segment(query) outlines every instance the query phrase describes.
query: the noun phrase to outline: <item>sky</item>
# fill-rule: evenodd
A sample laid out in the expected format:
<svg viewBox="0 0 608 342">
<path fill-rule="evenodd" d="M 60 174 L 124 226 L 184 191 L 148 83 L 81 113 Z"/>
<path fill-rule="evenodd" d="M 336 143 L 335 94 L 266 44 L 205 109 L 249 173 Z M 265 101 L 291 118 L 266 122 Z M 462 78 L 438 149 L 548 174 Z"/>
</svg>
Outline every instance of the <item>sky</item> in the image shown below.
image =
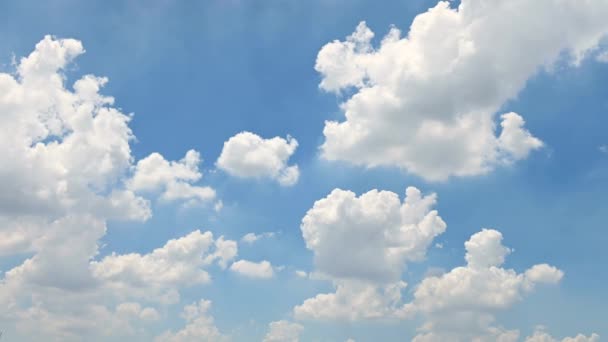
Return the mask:
<svg viewBox="0 0 608 342">
<path fill-rule="evenodd" d="M 0 337 L 8 341 L 328 341 L 453 341 L 596 342 L 608 336 L 607 200 L 608 186 L 608 106 L 604 85 L 608 77 L 608 0 L 575 0 L 349 1 L 337 0 L 86 1 L 61 0 L 44 2 L 26 0 L 0 3 L 0 278 Z"/>
</svg>

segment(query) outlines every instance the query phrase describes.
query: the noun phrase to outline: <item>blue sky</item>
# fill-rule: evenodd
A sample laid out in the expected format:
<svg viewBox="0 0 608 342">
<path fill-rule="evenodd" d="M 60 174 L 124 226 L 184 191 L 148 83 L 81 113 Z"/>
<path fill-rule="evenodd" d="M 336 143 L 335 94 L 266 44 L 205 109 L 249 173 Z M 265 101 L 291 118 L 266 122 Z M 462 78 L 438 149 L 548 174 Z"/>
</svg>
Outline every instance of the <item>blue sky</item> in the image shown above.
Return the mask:
<svg viewBox="0 0 608 342">
<path fill-rule="evenodd" d="M 65 75 L 65 91 L 71 92 L 73 83 L 88 73 L 110 79 L 99 93 L 115 98 L 113 107 L 134 115 L 128 125 L 136 138 L 130 141 L 130 162 L 103 192 L 84 182 L 91 192 L 104 196 L 113 189 L 124 188 L 149 201 L 152 216 L 144 220 L 120 220 L 109 216 L 99 218 L 108 228 L 96 241 L 98 252 L 85 257 L 100 262 L 106 257 L 136 253 L 143 255 L 197 229 L 238 242 L 238 256 L 232 256 L 225 269 L 215 262 L 204 267 L 213 280 L 202 285 L 170 284 L 180 295 L 176 302 L 162 305 L 149 298 L 139 299 L 113 286 L 110 294 L 92 294 L 92 304 L 105 305 L 111 311 L 123 301 L 153 308 L 159 317 L 152 323 L 133 322 L 133 331 L 116 336 L 73 320 L 74 310 L 51 305 L 44 297 L 56 292 L 69 297 L 74 290 L 31 283 L 38 275 L 11 278 L 8 273 L 36 255 L 47 255 L 35 242 L 47 236 L 53 222 L 78 210 L 68 206 L 59 214 L 21 214 L 0 197 L 4 239 L 32 219 L 43 227 L 29 238 L 33 247 L 15 251 L 8 247 L 0 256 L 0 269 L 4 275 L 0 303 L 19 297 L 17 309 L 0 310 L 0 326 L 9 341 L 31 341 L 41 334 L 60 340 L 118 340 L 127 333 L 134 340 L 147 341 L 170 330 L 169 340 L 206 340 L 202 337 L 178 337 L 185 324 L 180 315 L 184 306 L 205 299 L 213 304 L 201 317 L 213 317 L 214 329 L 236 341 L 294 341 L 288 338 L 271 340 L 269 322 L 282 321 L 299 334 L 300 341 L 403 341 L 428 333 L 429 341 L 470 339 L 469 331 L 460 335 L 438 323 L 440 313 L 419 308 L 415 316 L 346 319 L 321 313 L 316 317 L 294 314 L 294 308 L 321 293 L 334 293 L 337 286 L 353 280 L 334 276 L 307 245 L 302 233 L 303 220 L 316 201 L 327 197 L 334 188 L 352 191 L 358 196 L 373 189 L 392 191 L 403 201 L 406 187 L 414 186 L 425 194 L 437 193 L 436 209 L 448 228 L 425 246 L 423 259 L 397 267 L 408 286 L 401 291 L 401 303 L 425 306 L 413 294 L 425 277 L 440 276 L 465 263 L 465 241 L 485 227 L 502 232 L 502 244 L 513 249 L 501 267 L 522 274 L 533 265 L 547 263 L 564 272 L 561 278 L 520 293 L 504 307 L 483 306 L 474 313 L 494 317 L 495 322 L 478 329 L 490 341 L 489 329 L 519 330 L 519 341 L 535 333 L 549 333 L 558 340 L 578 334 L 608 336 L 607 304 L 608 271 L 606 194 L 608 189 L 608 117 L 604 83 L 608 76 L 608 64 L 600 61 L 608 26 L 590 25 L 588 32 L 568 26 L 585 15 L 608 12 L 604 2 L 580 5 L 580 12 L 555 24 L 523 0 L 515 3 L 527 12 L 496 32 L 495 40 L 513 40 L 496 48 L 474 40 L 476 51 L 501 52 L 500 48 L 518 47 L 520 35 L 505 32 L 536 20 L 538 31 L 558 32 L 564 39 L 545 33 L 559 48 L 554 61 L 546 61 L 522 44 L 510 59 L 540 60 L 511 94 L 498 94 L 496 102 L 473 109 L 490 112 L 473 118 L 490 118 L 499 135 L 501 113 L 515 112 L 525 119 L 524 131 L 542 141 L 542 147 L 527 146 L 524 155 L 512 155 L 507 163 L 491 156 L 484 171 L 465 165 L 470 175 L 460 176 L 448 164 L 434 163 L 447 177 L 433 178 L 420 154 L 437 155 L 447 161 L 450 153 L 425 140 L 405 140 L 410 124 L 386 121 L 397 133 L 376 131 L 378 141 L 394 133 L 392 145 L 379 145 L 383 152 L 409 143 L 414 156 L 383 159 L 366 140 L 349 149 L 335 139 L 336 153 L 324 148 L 326 120 L 345 122 L 341 106 L 375 85 L 393 85 L 367 65 L 366 85 L 344 84 L 337 95 L 319 85 L 337 75 L 322 67 L 333 62 L 356 65 L 343 56 L 321 61 L 321 50 L 332 41 L 344 42 L 362 20 L 376 34 L 369 44 L 376 50 L 393 24 L 400 29 L 404 38 L 416 16 L 437 5 L 437 1 L 258 1 L 215 1 L 195 2 L 150 1 L 138 2 L 19 1 L 0 4 L 0 71 L 17 76 L 12 60 L 28 56 L 46 35 L 79 40 L 87 51 L 57 73 Z M 184 196 L 174 201 L 162 200 L 162 190 L 144 191 L 147 185 L 135 186 L 138 162 L 157 152 L 167 161 L 180 161 L 190 148 L 200 152 L 202 178 L 187 184 L 215 189 L 213 200 Z M 247 130 L 264 139 L 294 137 L 298 148 L 280 161 L 283 167 L 297 164 L 299 172 L 296 183 L 284 186 L 266 165 L 247 165 L 218 162 L 230 139 Z M 274 274 L 268 278 L 247 275 L 230 267 L 239 260 L 271 262 Z M 451 2 L 449 11 L 494 13 L 483 6 L 504 10 L 502 1 L 470 1 L 461 5 Z M 26 162 L 11 156 L 8 136 L 2 149 L 8 156 L 7 166 L 0 172 L 0 183 L 23 184 L 9 177 Z M 380 121 L 393 116 L 383 114 L 383 104 L 372 103 L 361 112 L 353 103 L 353 117 Z M 417 91 L 396 75 L 414 101 L 432 96 L 433 85 Z M 437 90 L 437 98 L 457 98 L 464 90 L 447 86 Z M 250 244 L 240 240 L 246 233 L 274 233 Z M 357 229 L 358 220 L 339 216 L 335 225 Z M 358 252 L 349 248 L 349 237 L 345 235 L 343 249 L 335 249 L 336 258 Z M 28 304 L 47 313 L 47 321 L 28 315 Z M 578 66 L 568 59 L 573 48 L 586 53 Z M 547 5 L 578 7 L 575 1 L 544 0 Z M 395 76 L 401 58 L 414 60 L 413 51 L 396 53 Z M 404 104 L 395 114 L 403 119 L 413 115 Z M 490 142 L 496 138 L 490 128 L 481 125 L 470 132 L 488 131 Z M 425 322 L 436 322 L 436 331 L 419 330 Z M 98 324 L 111 318 L 83 316 Z M 48 176 L 49 188 L 57 188 L 56 178 Z M 498 145 L 488 153 L 513 150 Z M 365 280 L 365 286 L 379 286 L 379 280 Z M 318 222 L 314 229 L 335 230 Z M 420 50 L 422 58 L 431 58 L 429 50 Z M 492 80 L 490 84 L 508 84 L 510 80 Z M 297 270 L 308 272 L 305 278 L 294 275 Z M 0 108 L 10 108 L 0 95 Z M 460 99 L 463 108 L 476 107 Z M 253 176 L 239 176 L 240 168 Z M 544 41 L 538 41 L 538 50 L 545 48 Z M 10 114 L 2 121 L 9 127 Z M 350 307 L 353 312 L 370 308 Z M 33 334 L 31 326 L 43 327 Z M 213 208 L 221 200 L 221 211 Z"/>
</svg>

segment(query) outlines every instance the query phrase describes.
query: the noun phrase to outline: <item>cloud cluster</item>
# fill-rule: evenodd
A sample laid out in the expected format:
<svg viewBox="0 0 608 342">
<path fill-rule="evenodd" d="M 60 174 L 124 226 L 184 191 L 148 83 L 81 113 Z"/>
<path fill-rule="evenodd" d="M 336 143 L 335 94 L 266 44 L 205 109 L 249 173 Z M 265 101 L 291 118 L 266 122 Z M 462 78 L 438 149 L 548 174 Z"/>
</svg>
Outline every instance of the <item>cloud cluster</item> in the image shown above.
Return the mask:
<svg viewBox="0 0 608 342">
<path fill-rule="evenodd" d="M 35 340 L 130 339 L 154 340 L 151 330 L 167 317 L 169 306 L 178 304 L 185 288 L 210 283 L 212 267 L 249 278 L 272 279 L 280 269 L 267 261 L 237 260 L 238 242 L 200 230 L 170 240 L 150 252 L 99 254 L 109 221 L 144 221 L 152 217 L 151 203 L 156 200 L 194 205 L 215 200 L 216 212 L 224 206 L 213 188 L 202 185 L 201 153 L 190 149 L 180 160 L 169 160 L 157 152 L 137 161 L 129 148 L 134 136 L 128 124 L 133 119 L 114 104 L 114 98 L 100 94 L 108 79 L 87 74 L 69 84 L 66 70 L 85 50 L 78 40 L 45 36 L 28 56 L 16 61 L 14 73 L 0 73 L 0 237 L 0 255 L 12 261 L 0 279 L 0 321 L 15 327 L 17 338 Z M 341 106 L 345 120 L 325 122 L 322 156 L 330 160 L 342 160 L 365 166 L 394 165 L 429 180 L 444 180 L 450 177 L 478 175 L 523 159 L 544 143 L 525 128 L 525 121 L 517 112 L 499 113 L 534 74 L 564 61 L 575 67 L 592 52 L 602 62 L 606 53 L 594 50 L 608 31 L 608 3 L 601 1 L 550 0 L 462 0 L 457 9 L 444 1 L 415 18 L 406 36 L 395 27 L 374 47 L 374 34 L 363 21 L 345 41 L 332 41 L 319 51 L 315 67 L 322 77 L 320 88 L 346 96 Z M 408 186 L 403 200 L 394 192 L 373 190 L 360 195 L 338 188 L 312 205 L 299 226 L 307 249 L 313 253 L 313 271 L 295 270 L 297 277 L 327 280 L 334 290 L 307 299 L 292 309 L 295 320 L 323 320 L 408 319 L 419 318 L 424 321 L 413 341 L 517 341 L 520 331 L 507 329 L 495 322 L 495 315 L 511 307 L 540 286 L 559 283 L 565 272 L 543 262 L 520 272 L 503 266 L 512 250 L 502 244 L 502 232 L 485 228 L 465 241 L 465 264 L 442 274 L 428 275 L 412 290 L 412 300 L 405 304 L 402 293 L 408 285 L 402 277 L 409 263 L 423 261 L 434 239 L 445 231 L 447 226 L 436 210 L 437 196 Z M 289 163 L 299 144 L 291 136 L 266 139 L 243 131 L 227 140 L 215 166 L 236 177 L 273 180 L 284 186 L 293 186 L 299 179 L 299 166 Z M 183 307 L 184 326 L 158 335 L 156 341 L 226 341 L 230 338 L 216 327 L 209 300 L 202 300 Z M 298 341 L 304 326 L 286 320 L 270 322 L 264 341 Z M 557 342 L 555 338 L 539 327 L 525 342 Z M 597 342 L 598 334 L 565 337 L 561 342 Z M 250 244 L 275 233 L 248 233 L 240 241 Z"/>
<path fill-rule="evenodd" d="M 511 269 L 506 269 L 501 267 L 511 250 L 502 245 L 502 233 L 491 229 L 484 229 L 472 236 L 465 244 L 467 265 L 452 269 L 446 274 L 426 278 L 416 288 L 413 301 L 404 307 L 405 315 L 420 314 L 426 319 L 424 325 L 418 329 L 422 332 L 413 339 L 417 342 L 428 341 L 516 341 L 519 336 L 518 330 L 507 330 L 493 325 L 495 312 L 507 309 L 540 284 L 554 284 L 560 281 L 564 273 L 555 267 L 545 264 L 534 265 L 523 273 L 518 273 Z"/>
<path fill-rule="evenodd" d="M 356 320 L 362 318 L 378 318 L 398 315 L 401 297 L 401 290 L 406 284 L 400 280 L 407 262 L 420 261 L 425 257 L 426 251 L 435 237 L 445 231 L 447 225 L 432 208 L 437 202 L 434 194 L 423 196 L 419 190 L 413 187 L 408 187 L 403 203 L 394 192 L 372 190 L 358 197 L 353 192 L 335 189 L 325 198 L 317 201 L 302 220 L 301 229 L 307 248 L 314 252 L 315 272 L 332 281 L 336 288 L 336 293 L 324 294 L 305 300 L 303 304 L 294 308 L 295 316 L 300 318 Z"/>
<path fill-rule="evenodd" d="M 168 161 L 160 154 L 154 153 L 134 164 L 129 143 L 135 138 L 128 124 L 132 117 L 114 106 L 114 98 L 100 94 L 107 78 L 85 75 L 68 86 L 65 71 L 77 56 L 85 52 L 80 41 L 45 36 L 28 56 L 18 60 L 14 74 L 0 73 L 0 153 L 4 156 L 0 168 L 0 253 L 24 260 L 5 272 L 0 282 L 0 318 L 16 327 L 19 336 L 36 339 L 80 340 L 85 336 L 118 338 L 134 334 L 147 334 L 144 325 L 161 318 L 157 307 L 176 302 L 182 287 L 209 281 L 209 276 L 203 268 L 215 263 L 226 268 L 236 255 L 236 242 L 219 238 L 214 240 L 211 234 L 198 231 L 174 240 L 148 254 L 112 254 L 97 260 L 101 239 L 105 236 L 109 220 L 144 221 L 151 216 L 150 199 L 204 201 L 215 197 L 213 189 L 195 184 L 201 179 L 199 154 L 191 149 L 181 161 Z"/>
<path fill-rule="evenodd" d="M 240 132 L 225 142 L 221 154 L 216 163 L 217 167 L 232 175 L 243 178 L 264 178 L 273 179 L 283 186 L 289 186 L 293 185 L 298 181 L 299 175 L 299 169 L 297 165 L 288 165 L 288 160 L 294 153 L 298 145 L 297 140 L 289 136 L 285 139 L 280 137 L 276 137 L 269 139 L 265 139 L 251 132 Z"/>
<path fill-rule="evenodd" d="M 164 246 L 144 255 L 134 253 L 119 255 L 113 253 L 98 261 L 92 261 L 90 267 L 93 276 L 118 293 L 129 294 L 142 297 L 151 300 L 155 298 L 170 298 L 176 289 L 210 282 L 210 275 L 203 269 L 215 262 L 224 267 L 237 256 L 237 245 L 235 241 L 225 240 L 221 237 L 214 241 L 212 233 L 197 230 L 181 238 L 170 240 Z"/>
<path fill-rule="evenodd" d="M 199 152 L 193 150 L 189 150 L 181 161 L 167 161 L 163 156 L 158 153 L 152 153 L 147 157 L 138 161 L 135 167 L 135 171 L 127 186 L 132 190 L 138 192 L 160 192 L 160 199 L 165 201 L 184 200 L 189 200 L 193 203 L 200 202 L 204 202 L 213 199 L 216 194 L 212 188 L 205 186 L 195 186 L 190 183 L 199 181 L 202 177 L 198 167 L 201 161 Z"/>
<path fill-rule="evenodd" d="M 393 26 L 376 48 L 372 45 L 374 34 L 363 21 L 346 40 L 329 42 L 319 51 L 315 67 L 322 77 L 320 88 L 326 91 L 346 94 L 346 99 L 341 105 L 344 121 L 327 121 L 324 129 L 325 141 L 322 146 L 322 155 L 329 160 L 342 160 L 371 167 L 382 165 L 396 166 L 429 180 L 444 180 L 451 176 L 468 176 L 486 173 L 497 166 L 525 158 L 532 151 L 544 144 L 525 129 L 523 117 L 515 113 L 503 114 L 500 119 L 501 133 L 496 132 L 495 114 L 524 88 L 527 80 L 543 68 L 547 70 L 566 54 L 571 65 L 578 65 L 608 31 L 608 25 L 604 19 L 608 13 L 608 6 L 605 2 L 548 0 L 532 1 L 523 0 L 495 1 L 463 0 L 457 8 L 451 8 L 449 2 L 443 1 L 415 18 L 406 35 Z"/>
<path fill-rule="evenodd" d="M 407 263 L 422 260 L 434 238 L 445 231 L 446 225 L 434 209 L 436 198 L 434 194 L 423 196 L 417 188 L 408 187 L 403 202 L 393 192 L 372 190 L 357 197 L 353 192 L 336 189 L 325 198 L 317 201 L 302 220 L 301 228 L 306 245 L 313 253 L 315 264 L 314 275 L 319 278 L 331 280 L 336 292 L 318 294 L 292 309 L 297 320 L 341 320 L 352 321 L 376 319 L 412 319 L 420 316 L 424 321 L 413 341 L 419 342 L 428 341 L 519 341 L 519 330 L 508 330 L 495 323 L 495 314 L 511 307 L 540 285 L 559 283 L 565 272 L 548 264 L 537 264 L 520 273 L 502 266 L 512 250 L 502 244 L 503 234 L 494 229 L 483 229 L 464 243 L 466 265 L 455 268 L 444 274 L 427 276 L 413 289 L 413 300 L 403 304 L 402 293 L 407 284 L 401 279 Z M 580 341 L 587 341 L 585 336 L 579 334 Z"/>
</svg>

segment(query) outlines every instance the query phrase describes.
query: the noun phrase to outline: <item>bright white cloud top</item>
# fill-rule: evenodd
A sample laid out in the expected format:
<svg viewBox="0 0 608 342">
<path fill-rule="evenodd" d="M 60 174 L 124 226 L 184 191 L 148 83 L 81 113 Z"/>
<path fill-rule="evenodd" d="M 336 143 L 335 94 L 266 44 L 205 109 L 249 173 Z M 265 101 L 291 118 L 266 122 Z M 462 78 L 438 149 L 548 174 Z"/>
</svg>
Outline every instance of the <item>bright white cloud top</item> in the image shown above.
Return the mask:
<svg viewBox="0 0 608 342">
<path fill-rule="evenodd" d="M 410 186 L 406 191 L 405 199 L 402 204 L 398 195 L 392 192 L 372 190 L 358 197 L 352 192 L 336 189 L 325 198 L 317 201 L 302 220 L 301 228 L 307 248 L 313 251 L 316 271 L 333 282 L 336 288 L 336 293 L 321 294 L 309 299 L 294 309 L 295 316 L 299 318 L 332 319 L 346 319 L 351 320 L 399 316 L 401 295 L 399 291 L 407 285 L 400 279 L 407 262 L 420 261 L 425 257 L 426 251 L 434 238 L 445 231 L 446 224 L 432 207 L 436 204 L 436 194 L 423 196 L 419 190 Z"/>
<path fill-rule="evenodd" d="M 297 140 L 288 135 L 286 139 L 280 137 L 276 137 L 269 139 L 265 139 L 251 132 L 240 132 L 225 142 L 221 154 L 216 163 L 219 168 L 234 176 L 244 178 L 264 178 L 273 179 L 283 186 L 289 186 L 293 185 L 298 181 L 299 175 L 299 169 L 297 165 L 288 165 L 288 160 L 294 153 L 298 145 Z"/>
<path fill-rule="evenodd" d="M 275 232 L 266 232 L 258 234 L 252 233 L 248 233 L 244 235 L 241 239 L 241 242 L 248 244 L 252 244 L 261 239 L 267 238 L 271 238 L 275 236 Z"/>
<path fill-rule="evenodd" d="M 238 260 L 231 265 L 230 270 L 238 274 L 251 278 L 260 278 L 265 279 L 273 277 L 274 273 L 271 263 L 266 260 L 259 262 L 254 262 L 246 260 Z"/>
<path fill-rule="evenodd" d="M 407 285 L 401 278 L 407 262 L 422 261 L 434 238 L 445 231 L 446 224 L 432 207 L 437 203 L 435 194 L 423 196 L 417 188 L 408 187 L 404 202 L 400 203 L 398 195 L 391 192 L 374 190 L 357 197 L 354 193 L 337 189 L 325 198 L 316 202 L 303 219 L 301 229 L 308 248 L 314 252 L 315 271 L 321 279 L 331 280 L 336 289 L 334 293 L 323 293 L 304 301 L 292 310 L 297 320 L 342 320 L 353 321 L 383 319 L 411 319 L 420 314 L 426 321 L 412 341 L 519 341 L 519 330 L 508 330 L 494 324 L 494 314 L 509 308 L 541 284 L 557 284 L 563 277 L 565 272 L 547 264 L 536 264 L 522 273 L 501 267 L 512 250 L 502 244 L 502 233 L 492 229 L 483 229 L 465 242 L 467 264 L 439 276 L 429 276 L 415 287 L 412 302 L 403 303 L 401 292 Z"/>
<path fill-rule="evenodd" d="M 522 117 L 516 113 L 503 114 L 500 119 L 501 132 L 496 131 L 495 115 L 508 100 L 515 98 L 524 87 L 528 79 L 542 70 L 549 70 L 564 58 L 574 67 L 597 46 L 602 36 L 608 32 L 608 4 L 603 1 L 517 0 L 505 2 L 493 1 L 463 0 L 458 8 L 451 8 L 449 2 L 443 1 L 415 18 L 406 35 L 394 26 L 375 48 L 372 43 L 373 33 L 363 21 L 346 40 L 330 42 L 319 51 L 315 68 L 323 76 L 319 87 L 325 91 L 350 94 L 341 105 L 344 121 L 327 121 L 324 129 L 325 141 L 322 146 L 323 156 L 329 160 L 342 160 L 365 166 L 396 166 L 429 180 L 440 181 L 452 176 L 470 176 L 486 173 L 497 166 L 525 158 L 544 144 L 525 129 Z"/>
</svg>

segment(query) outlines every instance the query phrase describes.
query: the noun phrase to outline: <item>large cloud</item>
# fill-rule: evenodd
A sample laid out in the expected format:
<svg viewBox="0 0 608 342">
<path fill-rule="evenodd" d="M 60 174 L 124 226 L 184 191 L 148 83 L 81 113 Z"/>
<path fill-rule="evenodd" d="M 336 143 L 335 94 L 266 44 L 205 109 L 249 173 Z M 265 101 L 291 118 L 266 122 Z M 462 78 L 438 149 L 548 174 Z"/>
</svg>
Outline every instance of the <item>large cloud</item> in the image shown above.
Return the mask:
<svg viewBox="0 0 608 342">
<path fill-rule="evenodd" d="M 198 167 L 201 161 L 200 155 L 197 151 L 189 150 L 183 159 L 178 162 L 165 160 L 163 156 L 158 153 L 153 153 L 147 157 L 137 162 L 133 176 L 129 181 L 128 185 L 133 191 L 144 192 L 161 192 L 160 199 L 167 201 L 185 199 L 195 202 L 203 202 L 215 198 L 215 192 L 212 188 L 204 186 L 195 186 L 190 183 L 199 181 L 202 177 Z"/>
<path fill-rule="evenodd" d="M 251 132 L 241 132 L 234 136 L 225 142 L 221 154 L 216 163 L 218 167 L 232 175 L 243 178 L 267 178 L 275 180 L 284 186 L 289 186 L 293 185 L 298 181 L 299 175 L 299 170 L 297 165 L 288 166 L 288 160 L 295 151 L 298 145 L 298 141 L 289 136 L 285 139 L 279 137 L 275 137 L 270 139 L 265 139 Z"/>
<path fill-rule="evenodd" d="M 75 213 L 84 213 L 107 219 L 129 219 L 146 220 L 151 214 L 147 201 L 125 188 L 117 185 L 128 170 L 132 160 L 129 143 L 133 136 L 128 124 L 131 118 L 112 106 L 114 99 L 98 94 L 98 90 L 108 81 L 104 78 L 86 75 L 73 84 L 74 91 L 66 90 L 62 71 L 72 59 L 85 51 L 79 41 L 69 39 L 56 40 L 48 36 L 36 45 L 36 50 L 18 63 L 16 76 L 0 72 L 0 153 L 4 156 L 0 168 L 0 183 L 3 189 L 0 195 L 0 238 L 3 242 L 3 251 L 16 252 L 28 251 L 34 248 L 33 243 L 44 234 L 44 226 L 64 216 Z"/>
<path fill-rule="evenodd" d="M 549 0 L 530 1 L 526 0 L 500 1 L 463 0 L 458 8 L 450 8 L 449 2 L 443 1 L 414 19 L 406 36 L 393 26 L 376 49 L 372 44 L 373 33 L 363 21 L 346 40 L 329 42 L 318 53 L 315 69 L 322 75 L 321 90 L 349 94 L 341 106 L 345 121 L 327 121 L 324 129 L 325 141 L 322 146 L 323 157 L 330 160 L 344 160 L 355 164 L 369 166 L 387 165 L 396 166 L 430 180 L 443 180 L 451 176 L 467 176 L 485 173 L 497 166 L 525 158 L 530 152 L 542 146 L 542 142 L 526 131 L 522 117 L 514 112 L 500 117 L 501 132 L 497 136 L 495 115 L 508 100 L 515 98 L 524 87 L 527 80 L 544 67 L 550 68 L 566 51 L 572 66 L 578 64 L 608 31 L 608 5 L 605 1 Z"/>
<path fill-rule="evenodd" d="M 339 189 L 333 190 L 326 198 L 316 201 L 312 209 L 308 211 L 302 221 L 301 229 L 307 248 L 313 251 L 317 271 L 333 278 L 362 280 L 373 282 L 383 282 L 399 280 L 407 261 L 421 261 L 434 237 L 444 232 L 446 224 L 438 215 L 437 211 L 432 209 L 436 202 L 436 194 L 423 196 L 419 190 L 408 186 L 403 204 L 397 194 L 389 191 L 372 190 L 357 197 L 355 193 Z"/>
<path fill-rule="evenodd" d="M 519 335 L 518 331 L 505 329 L 493 325 L 495 312 L 509 308 L 539 284 L 554 284 L 560 281 L 564 273 L 555 267 L 544 264 L 535 265 L 523 273 L 518 273 L 511 269 L 506 269 L 501 267 L 510 250 L 502 245 L 502 234 L 496 230 L 485 229 L 473 235 L 465 244 L 467 265 L 453 269 L 444 275 L 426 278 L 416 288 L 413 301 L 405 306 L 404 311 L 405 315 L 420 314 L 427 320 L 420 329 L 421 333 L 413 341 L 516 341 Z"/>
<path fill-rule="evenodd" d="M 170 296 L 174 290 L 182 287 L 208 283 L 211 279 L 209 274 L 203 269 L 216 261 L 224 267 L 236 257 L 237 251 L 237 245 L 235 241 L 225 240 L 221 237 L 214 241 L 212 233 L 197 230 L 181 238 L 170 240 L 162 248 L 158 248 L 148 254 L 143 255 L 135 253 L 121 255 L 111 254 L 98 261 L 93 261 L 90 266 L 93 276 L 118 293 L 143 297 L 149 300 L 155 298 L 164 298 L 158 295 Z"/>
<path fill-rule="evenodd" d="M 356 320 L 362 318 L 376 318 L 398 315 L 401 296 L 400 291 L 406 285 L 400 280 L 407 262 L 423 260 L 428 247 L 436 236 L 444 232 L 446 224 L 432 208 L 436 202 L 435 194 L 423 196 L 417 188 L 409 187 L 406 191 L 405 199 L 402 204 L 397 194 L 387 191 L 372 190 L 358 197 L 353 192 L 336 189 L 325 198 L 316 202 L 303 219 L 301 228 L 307 248 L 313 251 L 316 273 L 331 280 L 336 288 L 336 293 L 320 294 L 313 298 L 308 299 L 294 309 L 296 317 L 300 318 Z"/>
<path fill-rule="evenodd" d="M 0 282 L 0 320 L 17 328 L 14 338 L 80 340 L 85 336 L 100 340 L 110 335 L 116 337 L 141 332 L 141 324 L 157 319 L 159 315 L 154 306 L 175 302 L 181 287 L 206 281 L 210 278 L 202 268 L 214 262 L 225 268 L 236 254 L 236 242 L 212 238 L 210 233 L 195 232 L 180 239 L 169 241 L 164 247 L 147 254 L 111 255 L 95 262 L 109 220 L 146 220 L 152 215 L 148 199 L 158 195 L 164 200 L 204 200 L 214 197 L 213 189 L 194 184 L 202 178 L 198 166 L 200 155 L 190 150 L 181 161 L 168 161 L 156 152 L 135 164 L 129 145 L 134 136 L 129 126 L 131 117 L 114 106 L 114 98 L 99 94 L 107 78 L 85 75 L 68 86 L 64 71 L 76 57 L 85 52 L 81 42 L 73 39 L 58 39 L 46 35 L 30 55 L 19 60 L 14 74 L 0 73 L 0 153 L 3 157 L 0 169 L 0 253 L 25 260 L 5 272 Z"/>
<path fill-rule="evenodd" d="M 505 329 L 494 323 L 496 313 L 508 309 L 541 284 L 557 284 L 564 275 L 563 271 L 547 264 L 537 264 L 521 273 L 501 267 L 512 250 L 502 244 L 502 233 L 492 229 L 483 229 L 465 242 L 465 266 L 457 267 L 442 275 L 426 277 L 413 291 L 413 301 L 403 304 L 402 292 L 407 284 L 401 279 L 407 263 L 423 259 L 434 238 L 446 230 L 446 224 L 432 208 L 437 203 L 435 194 L 423 196 L 417 188 L 408 187 L 403 203 L 393 192 L 373 190 L 358 197 L 353 192 L 336 189 L 325 198 L 316 202 L 303 219 L 301 227 L 306 245 L 313 252 L 315 269 L 313 273 L 317 278 L 330 280 L 335 288 L 335 292 L 318 294 L 292 309 L 297 320 L 331 320 L 408 319 L 419 317 L 425 321 L 413 341 L 518 341 L 520 331 Z"/>
</svg>

